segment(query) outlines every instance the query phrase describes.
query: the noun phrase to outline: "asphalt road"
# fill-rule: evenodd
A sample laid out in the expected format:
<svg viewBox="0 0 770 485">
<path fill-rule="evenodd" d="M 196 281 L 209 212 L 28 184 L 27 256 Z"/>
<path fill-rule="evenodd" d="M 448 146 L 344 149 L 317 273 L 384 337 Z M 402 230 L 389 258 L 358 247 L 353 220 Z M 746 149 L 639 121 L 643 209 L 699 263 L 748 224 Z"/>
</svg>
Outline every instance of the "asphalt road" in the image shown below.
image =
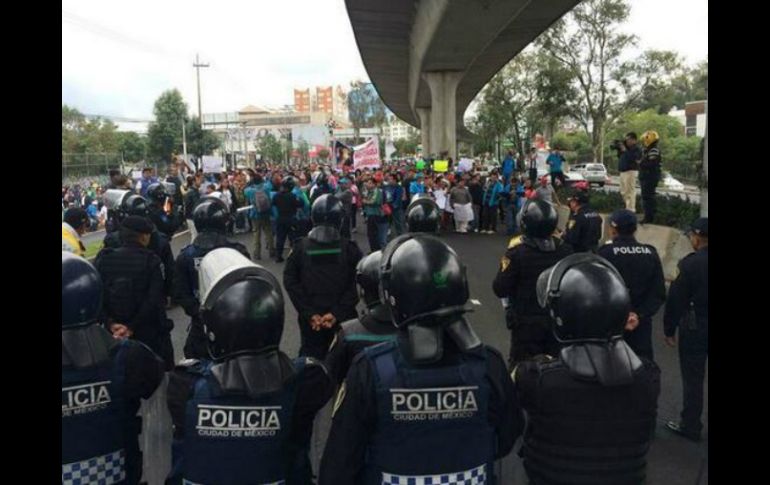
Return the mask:
<svg viewBox="0 0 770 485">
<path fill-rule="evenodd" d="M 656 360 L 662 371 L 656 436 L 648 456 L 648 484 L 689 485 L 708 482 L 708 376 L 706 380 L 704 411 L 704 442 L 692 443 L 668 432 L 663 426 L 667 420 L 677 418 L 681 407 L 681 384 L 677 350 L 666 346 L 663 341 L 662 318 L 660 313 L 654 320 L 654 338 Z M 482 303 L 469 318 L 483 342 L 498 348 L 506 357 L 509 350 L 509 333 L 505 327 L 502 306 L 492 291 L 491 284 L 508 241 L 505 235 L 448 234 L 441 237 L 455 249 L 467 266 L 471 296 Z M 146 477 L 151 485 L 160 484 L 168 465 L 168 434 L 149 423 L 148 435 L 155 440 L 153 447 L 165 448 L 146 454 Z M 299 348 L 299 334 L 296 313 L 287 296 L 286 301 L 286 321 L 280 348 L 290 356 L 296 356 Z M 502 485 L 526 483 L 520 463 L 515 455 L 518 445 L 503 462 L 501 468 Z M 172 336 L 177 358 L 181 358 L 188 321 L 180 307 L 169 310 L 169 317 L 176 321 Z M 329 411 L 328 407 L 317 420 L 312 453 L 315 465 L 320 456 L 329 425 Z M 282 265 L 264 258 L 260 263 L 281 280 Z M 358 223 L 359 232 L 353 236 L 364 252 L 368 253 L 364 224 Z M 175 254 L 189 242 L 189 232 L 174 238 L 172 248 Z M 239 235 L 234 238 L 247 245 L 251 253 L 253 248 L 252 235 Z M 162 410 L 162 399 L 158 398 L 154 404 L 156 410 Z"/>
</svg>

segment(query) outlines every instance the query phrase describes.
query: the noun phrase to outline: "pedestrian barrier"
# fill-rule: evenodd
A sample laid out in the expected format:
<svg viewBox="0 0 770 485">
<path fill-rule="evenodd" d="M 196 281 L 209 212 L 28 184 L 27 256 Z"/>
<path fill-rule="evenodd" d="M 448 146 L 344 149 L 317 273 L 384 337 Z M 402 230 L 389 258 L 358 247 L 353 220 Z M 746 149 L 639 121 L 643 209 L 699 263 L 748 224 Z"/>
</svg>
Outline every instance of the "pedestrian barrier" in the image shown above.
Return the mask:
<svg viewBox="0 0 770 485">
<path fill-rule="evenodd" d="M 661 260 L 666 281 L 673 281 L 678 273 L 678 262 L 687 255 L 693 251 L 688 238 L 680 230 L 670 227 L 651 224 L 640 224 L 635 235 L 639 242 L 649 244 L 655 247 Z M 559 217 L 557 227 L 563 231 L 569 217 L 569 209 L 565 206 L 557 206 Z M 610 214 L 600 214 L 603 220 L 602 237 L 603 242 L 610 240 L 609 233 L 609 225 L 606 221 Z"/>
</svg>

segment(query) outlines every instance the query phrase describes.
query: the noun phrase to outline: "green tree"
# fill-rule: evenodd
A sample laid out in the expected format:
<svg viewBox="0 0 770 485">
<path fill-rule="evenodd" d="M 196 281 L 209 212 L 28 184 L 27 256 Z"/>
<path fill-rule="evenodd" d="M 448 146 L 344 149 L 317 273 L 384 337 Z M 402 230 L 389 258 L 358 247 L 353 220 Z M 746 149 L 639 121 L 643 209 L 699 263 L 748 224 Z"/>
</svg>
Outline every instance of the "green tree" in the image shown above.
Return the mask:
<svg viewBox="0 0 770 485">
<path fill-rule="evenodd" d="M 76 109 L 62 104 L 62 153 L 114 153 L 118 151 L 119 145 L 119 135 L 116 125 L 110 121 L 99 118 L 88 119 Z"/>
<path fill-rule="evenodd" d="M 535 58 L 532 67 L 535 71 L 534 82 L 536 93 L 536 100 L 533 106 L 534 114 L 542 119 L 546 138 L 552 138 L 558 124 L 563 118 L 570 116 L 569 103 L 580 95 L 574 84 L 574 79 L 570 71 L 555 59 L 549 56 L 544 56 L 545 58 Z"/>
<path fill-rule="evenodd" d="M 272 133 L 268 133 L 260 139 L 258 143 L 258 149 L 263 161 L 280 161 L 284 159 L 284 152 L 283 145 Z"/>
<path fill-rule="evenodd" d="M 326 161 L 329 159 L 330 155 L 330 150 L 326 148 L 322 148 L 318 153 L 318 156 L 321 160 Z"/>
<path fill-rule="evenodd" d="M 623 62 L 622 58 L 627 49 L 636 45 L 637 37 L 619 31 L 619 26 L 629 18 L 630 4 L 625 0 L 586 0 L 577 6 L 566 16 L 555 23 L 536 42 L 569 72 L 580 95 L 569 101 L 565 107 L 571 117 L 578 121 L 590 137 L 594 159 L 603 161 L 603 147 L 607 128 L 630 109 L 635 106 L 653 78 L 667 66 L 668 57 L 659 55 L 656 51 L 649 51 L 637 60 Z"/>
<path fill-rule="evenodd" d="M 415 154 L 418 146 L 420 142 L 420 135 L 415 132 L 411 132 L 406 138 L 400 139 L 394 141 L 394 145 L 396 149 L 396 156 L 400 156 L 402 157 Z"/>
<path fill-rule="evenodd" d="M 164 91 L 155 103 L 153 111 L 155 118 L 148 128 L 148 153 L 154 161 L 170 162 L 173 154 L 182 152 L 182 123 L 188 123 L 187 106 L 183 99 L 181 93 L 176 89 Z"/>
<path fill-rule="evenodd" d="M 134 132 L 125 132 L 119 134 L 119 150 L 126 161 L 133 163 L 143 160 L 145 158 L 146 148 L 146 138 Z"/>
<path fill-rule="evenodd" d="M 187 140 L 187 145 L 188 153 L 195 155 L 199 160 L 202 156 L 212 154 L 213 150 L 217 148 L 222 144 L 220 140 L 211 130 L 203 130 L 200 121 L 198 117 L 194 117 L 186 123 L 185 133 Z M 181 154 L 181 148 L 176 151 Z"/>
<path fill-rule="evenodd" d="M 310 149 L 310 146 L 308 142 L 302 138 L 300 138 L 297 143 L 297 150 L 299 154 L 300 161 L 304 162 L 308 162 L 309 158 L 308 157 L 308 153 Z"/>
<path fill-rule="evenodd" d="M 537 70 L 538 57 L 533 53 L 522 53 L 513 59 L 495 75 L 483 90 L 477 113 L 477 122 L 484 126 L 486 136 L 493 135 L 501 141 L 510 140 L 520 152 L 524 152 L 527 144 L 542 126 L 542 118 L 534 107 L 538 97 Z"/>
<path fill-rule="evenodd" d="M 353 126 L 355 134 L 355 143 L 359 142 L 359 134 L 361 128 L 381 127 L 386 122 L 386 111 L 384 103 L 376 91 L 371 84 L 360 81 L 355 81 L 351 83 L 350 90 L 348 94 L 348 112 L 350 121 Z"/>
</svg>

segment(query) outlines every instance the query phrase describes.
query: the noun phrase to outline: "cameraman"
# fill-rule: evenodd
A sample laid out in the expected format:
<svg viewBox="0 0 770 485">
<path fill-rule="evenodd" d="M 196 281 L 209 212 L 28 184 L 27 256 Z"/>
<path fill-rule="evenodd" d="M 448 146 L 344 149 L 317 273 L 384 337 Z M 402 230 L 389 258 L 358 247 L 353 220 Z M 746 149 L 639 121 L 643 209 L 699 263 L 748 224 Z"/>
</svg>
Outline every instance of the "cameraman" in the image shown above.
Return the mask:
<svg viewBox="0 0 770 485">
<path fill-rule="evenodd" d="M 635 213 L 636 191 L 636 181 L 638 176 L 639 162 L 642 157 L 642 153 L 640 149 L 637 145 L 637 135 L 633 132 L 627 133 L 623 142 L 616 140 L 611 146 L 618 151 L 619 161 L 618 167 L 620 174 L 620 191 L 625 203 L 625 208 Z"/>
</svg>

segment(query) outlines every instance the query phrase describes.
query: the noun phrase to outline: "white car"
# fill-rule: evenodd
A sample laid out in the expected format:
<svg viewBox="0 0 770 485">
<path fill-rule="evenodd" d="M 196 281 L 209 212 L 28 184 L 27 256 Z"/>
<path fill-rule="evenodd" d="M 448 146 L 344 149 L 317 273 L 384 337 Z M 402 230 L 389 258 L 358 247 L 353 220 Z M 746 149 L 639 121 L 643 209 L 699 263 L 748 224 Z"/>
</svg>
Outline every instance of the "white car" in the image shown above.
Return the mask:
<svg viewBox="0 0 770 485">
<path fill-rule="evenodd" d="M 606 167 L 600 163 L 587 163 L 583 164 L 579 164 L 572 167 L 572 170 L 582 175 L 589 184 L 597 184 L 601 187 L 603 187 L 608 179 Z"/>
<path fill-rule="evenodd" d="M 574 170 L 564 172 L 565 181 L 565 185 L 568 187 L 578 182 L 583 182 L 587 180 L 578 172 Z M 538 169 L 538 179 L 544 176 L 548 175 L 550 180 L 549 170 Z"/>
<path fill-rule="evenodd" d="M 670 190 L 679 191 L 684 191 L 685 187 L 684 184 L 677 180 L 668 172 L 664 172 L 659 185 L 663 188 Z"/>
</svg>

